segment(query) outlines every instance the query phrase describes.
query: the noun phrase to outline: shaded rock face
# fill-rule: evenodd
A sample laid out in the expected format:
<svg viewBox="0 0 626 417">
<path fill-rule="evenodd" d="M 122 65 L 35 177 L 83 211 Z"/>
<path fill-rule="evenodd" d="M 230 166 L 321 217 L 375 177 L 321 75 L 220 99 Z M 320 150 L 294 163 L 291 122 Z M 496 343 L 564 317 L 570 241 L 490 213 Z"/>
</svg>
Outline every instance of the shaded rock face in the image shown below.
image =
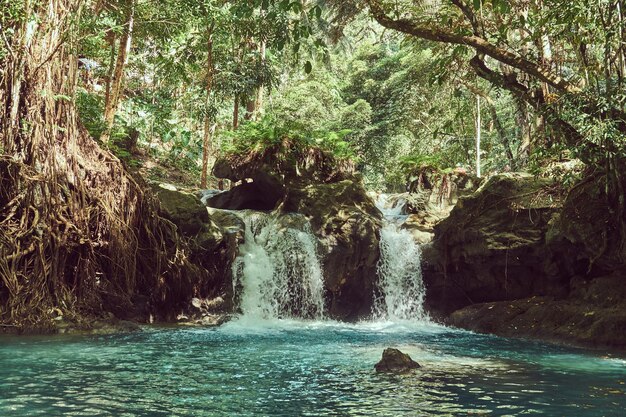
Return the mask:
<svg viewBox="0 0 626 417">
<path fill-rule="evenodd" d="M 559 342 L 565 342 L 595 347 L 608 346 L 619 348 L 626 348 L 626 270 L 608 276 L 586 280 L 579 277 L 572 279 L 572 292 L 566 298 L 544 297 L 535 297 L 519 300 L 478 304 L 466 307 L 453 313 L 447 320 L 449 324 L 481 332 L 497 334 L 512 337 L 527 337 Z"/>
<path fill-rule="evenodd" d="M 247 179 L 251 179 L 255 182 L 263 183 L 274 189 L 289 185 L 293 182 L 306 183 L 331 183 L 350 178 L 354 175 L 354 165 L 339 161 L 332 156 L 322 151 L 314 149 L 300 149 L 287 143 L 283 143 L 272 147 L 266 148 L 262 153 L 258 154 L 217 159 L 213 169 L 213 174 L 219 178 L 225 178 L 235 182 Z"/>
<path fill-rule="evenodd" d="M 206 205 L 210 207 L 222 209 L 241 210 L 247 209 L 265 211 L 273 210 L 284 196 L 284 189 L 281 187 L 273 188 L 261 182 L 252 182 L 250 183 L 244 183 L 235 187 L 231 190 L 206 199 Z"/>
<path fill-rule="evenodd" d="M 547 237 L 550 250 L 562 257 L 570 259 L 570 275 L 581 273 L 594 276 L 606 275 L 617 269 L 626 265 L 626 237 L 620 234 L 620 223 L 626 228 L 626 212 L 621 213 L 621 219 L 619 210 L 611 211 L 608 206 L 605 191 L 606 183 L 604 177 L 590 177 L 575 186 L 568 195 L 561 212 L 553 221 Z M 626 188 L 621 192 L 626 195 Z"/>
<path fill-rule="evenodd" d="M 448 218 L 436 225 L 434 243 L 423 246 L 424 280 L 427 290 L 426 305 L 432 314 L 443 318 L 448 324 L 477 331 L 512 337 L 526 337 L 598 347 L 626 348 L 626 283 L 625 246 L 618 227 L 620 220 L 607 206 L 603 179 L 590 177 L 578 184 L 566 196 L 553 181 L 517 174 L 506 174 L 492 177 L 475 194 L 460 199 Z"/>
<path fill-rule="evenodd" d="M 191 253 L 187 254 L 194 264 L 202 266 L 209 274 L 209 279 L 203 282 L 188 295 L 192 297 L 214 297 L 225 295 L 225 299 L 229 300 L 233 297 L 228 297 L 232 292 L 230 267 L 237 254 L 237 246 L 241 238 L 237 231 L 238 226 L 236 216 L 214 211 L 210 217 L 206 206 L 194 195 L 159 186 L 152 186 L 160 202 L 163 213 L 179 230 L 184 237 L 189 239 Z"/>
<path fill-rule="evenodd" d="M 482 302 L 519 299 L 537 295 L 563 296 L 567 294 L 570 275 L 564 265 L 567 261 L 546 250 L 546 235 L 550 227 L 550 223 L 562 204 L 562 193 L 551 180 L 537 179 L 529 175 L 519 174 L 502 174 L 491 178 L 474 194 L 460 199 L 448 218 L 435 225 L 435 241 L 423 248 L 424 270 L 424 279 L 427 290 L 426 306 L 433 312 L 444 315 L 468 305 Z"/>
<path fill-rule="evenodd" d="M 314 233 L 320 241 L 324 272 L 328 312 L 332 317 L 344 320 L 355 320 L 370 315 L 373 304 L 374 285 L 377 278 L 377 264 L 380 254 L 379 243 L 381 223 L 381 214 L 367 194 L 359 181 L 353 180 L 344 180 L 333 184 L 315 184 L 300 188 L 290 188 L 279 208 L 283 212 L 295 212 L 303 214 L 309 218 Z"/>
<path fill-rule="evenodd" d="M 433 215 L 441 219 L 447 217 L 451 210 L 456 204 L 459 198 L 470 195 L 477 190 L 482 181 L 481 179 L 469 174 L 462 170 L 457 169 L 448 174 L 437 172 L 424 171 L 409 183 L 407 187 L 408 191 L 405 198 L 407 202 L 406 207 L 405 214 L 414 214 L 419 215 L 428 214 Z"/>
<path fill-rule="evenodd" d="M 251 179 L 253 183 L 245 183 L 207 200 L 208 206 L 230 209 L 250 208 L 267 210 L 272 209 L 282 213 L 299 213 L 305 215 L 311 223 L 312 231 L 319 240 L 319 251 L 323 258 L 323 264 L 327 312 L 330 317 L 343 320 L 355 320 L 368 316 L 371 312 L 379 251 L 379 236 L 381 224 L 381 214 L 367 194 L 360 179 L 348 170 L 336 169 L 326 155 L 311 151 L 301 162 L 278 158 L 269 153 L 249 161 L 238 161 L 218 160 L 214 169 L 214 175 L 236 182 Z"/>
<path fill-rule="evenodd" d="M 424 220 L 424 217 L 414 214 L 408 216 L 404 223 L 402 224 L 401 228 L 410 232 L 416 242 L 421 245 L 429 243 L 433 240 L 434 236 L 432 225 L 434 224 L 427 220 Z"/>
<path fill-rule="evenodd" d="M 404 373 L 421 367 L 417 362 L 413 361 L 411 357 L 397 349 L 392 348 L 388 348 L 383 351 L 382 359 L 375 365 L 375 370 L 378 372 L 383 372 Z"/>
</svg>

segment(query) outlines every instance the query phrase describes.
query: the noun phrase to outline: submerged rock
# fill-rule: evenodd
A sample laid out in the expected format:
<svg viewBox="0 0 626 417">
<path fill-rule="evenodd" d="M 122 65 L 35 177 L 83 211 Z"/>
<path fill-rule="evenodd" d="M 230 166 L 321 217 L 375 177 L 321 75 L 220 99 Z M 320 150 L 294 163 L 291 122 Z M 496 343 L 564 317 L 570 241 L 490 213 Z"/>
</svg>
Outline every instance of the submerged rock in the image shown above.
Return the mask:
<svg viewBox="0 0 626 417">
<path fill-rule="evenodd" d="M 375 370 L 378 372 L 388 372 L 401 373 L 410 371 L 421 367 L 417 362 L 413 361 L 411 357 L 397 349 L 393 348 L 388 348 L 383 351 L 382 358 L 375 366 Z"/>
<path fill-rule="evenodd" d="M 55 322 L 55 331 L 61 334 L 83 334 L 104 335 L 125 333 L 141 331 L 141 327 L 135 322 L 116 319 L 114 316 L 107 319 L 100 319 L 91 321 L 77 322 L 66 321 L 62 319 Z"/>
</svg>

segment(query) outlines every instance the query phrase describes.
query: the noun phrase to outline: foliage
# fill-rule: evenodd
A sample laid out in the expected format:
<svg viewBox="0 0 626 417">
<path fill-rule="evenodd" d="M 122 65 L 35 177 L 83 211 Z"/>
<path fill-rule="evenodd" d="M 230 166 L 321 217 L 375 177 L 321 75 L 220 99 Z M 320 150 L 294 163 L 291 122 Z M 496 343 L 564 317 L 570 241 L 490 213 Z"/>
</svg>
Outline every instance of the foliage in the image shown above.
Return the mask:
<svg viewBox="0 0 626 417">
<path fill-rule="evenodd" d="M 239 136 L 267 138 L 290 135 L 303 143 L 318 143 L 356 160 L 369 188 L 402 187 L 404 179 L 402 158 L 431 154 L 444 155 L 448 167 L 460 165 L 471 171 L 476 161 L 475 141 L 478 95 L 482 101 L 482 171 L 490 172 L 539 166 L 567 151 L 569 155 L 603 167 L 606 157 L 621 157 L 624 147 L 623 89 L 625 49 L 618 39 L 625 22 L 603 1 L 595 8 L 583 1 L 512 2 L 500 0 L 478 2 L 344 1 L 331 0 L 307 2 L 273 0 L 233 1 L 224 0 L 168 0 L 155 5 L 139 2 L 135 37 L 127 69 L 126 98 L 117 115 L 115 133 L 122 138 L 130 128 L 139 131 L 139 144 L 182 168 L 197 169 L 202 152 L 203 133 L 208 126 L 215 126 L 209 150 L 213 156 Z M 80 54 L 99 63 L 92 75 L 100 89 L 88 89 L 89 97 L 79 97 L 82 121 L 96 138 L 103 127 L 97 108 L 102 105 L 109 64 L 116 52 L 107 41 L 112 34 L 122 33 L 123 14 L 117 1 L 109 0 L 98 15 L 87 13 L 81 28 Z M 213 89 L 206 91 L 209 36 L 212 41 Z M 534 70 L 543 65 L 564 80 L 563 84 Z M 521 57 L 523 64 L 507 61 L 501 50 L 512 51 Z M 493 50 L 472 43 L 467 34 L 483 39 Z M 242 119 L 246 121 L 239 132 L 231 132 Z M 498 76 L 518 83 L 496 82 Z"/>
<path fill-rule="evenodd" d="M 357 158 L 349 143 L 345 139 L 350 132 L 349 130 L 335 131 L 320 129 L 310 129 L 301 123 L 277 120 L 273 117 L 267 116 L 257 122 L 251 121 L 241 126 L 237 131 L 229 132 L 229 140 L 224 142 L 223 153 L 243 155 L 254 153 L 261 154 L 267 149 L 293 149 L 302 150 L 315 148 L 328 152 L 339 160 L 350 160 L 354 162 Z"/>
<path fill-rule="evenodd" d="M 411 174 L 423 171 L 443 171 L 450 167 L 450 164 L 445 162 L 445 156 L 441 154 L 431 154 L 427 155 L 421 154 L 413 154 L 411 155 L 405 156 L 400 159 L 400 165 L 403 171 L 407 174 Z"/>
</svg>

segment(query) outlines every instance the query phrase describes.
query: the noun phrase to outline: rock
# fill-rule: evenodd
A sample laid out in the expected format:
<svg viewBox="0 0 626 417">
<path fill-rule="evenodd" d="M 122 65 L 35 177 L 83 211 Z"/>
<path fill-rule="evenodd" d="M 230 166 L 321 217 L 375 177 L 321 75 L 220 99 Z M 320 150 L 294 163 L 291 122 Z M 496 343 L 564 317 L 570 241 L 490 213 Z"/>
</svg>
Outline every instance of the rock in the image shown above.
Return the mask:
<svg viewBox="0 0 626 417">
<path fill-rule="evenodd" d="M 346 161 L 338 161 L 331 155 L 317 148 L 308 148 L 299 146 L 287 140 L 261 151 L 243 155 L 227 155 L 217 160 L 214 165 L 213 173 L 216 177 L 229 179 L 234 182 L 250 180 L 266 185 L 272 189 L 278 189 L 284 185 L 322 183 L 334 183 L 354 176 L 354 166 Z"/>
<path fill-rule="evenodd" d="M 174 191 L 174 192 L 178 191 L 178 189 L 175 185 L 167 183 L 158 183 L 157 186 L 159 188 L 170 191 Z"/>
<path fill-rule="evenodd" d="M 600 276 L 608 274 L 626 264 L 626 239 L 620 233 L 620 220 L 626 226 L 626 210 L 622 214 L 621 220 L 618 215 L 618 211 L 612 212 L 607 205 L 607 198 L 605 194 L 606 181 L 604 176 L 586 178 L 573 187 L 563 205 L 562 211 L 556 216 L 551 225 L 547 238 L 550 250 L 559 256 L 571 260 L 568 266 L 568 272 L 572 275 L 580 274 Z M 626 194 L 626 183 L 622 195 Z"/>
<path fill-rule="evenodd" d="M 192 306 L 197 309 L 202 309 L 203 303 L 199 298 L 192 298 L 191 303 Z"/>
<path fill-rule="evenodd" d="M 205 301 L 205 307 L 207 311 L 212 312 L 216 312 L 223 311 L 226 305 L 226 301 L 225 301 L 224 297 L 220 296 L 213 299 Z"/>
<path fill-rule="evenodd" d="M 153 188 L 159 200 L 167 218 L 177 225 L 180 231 L 187 236 L 192 236 L 197 234 L 204 228 L 202 227 L 210 222 L 209 216 L 206 208 L 196 196 L 178 191 L 164 188 L 160 185 Z"/>
<path fill-rule="evenodd" d="M 201 317 L 191 320 L 177 322 L 178 326 L 191 327 L 216 327 L 221 325 L 227 322 L 231 319 L 231 315 L 227 314 L 206 314 Z"/>
<path fill-rule="evenodd" d="M 447 217 L 450 211 L 456 204 L 459 198 L 465 196 L 470 195 L 475 192 L 481 183 L 481 179 L 469 174 L 463 170 L 456 169 L 449 173 L 426 169 L 421 171 L 421 175 L 416 175 L 408 185 L 409 192 L 404 198 L 406 201 L 406 214 L 419 214 L 423 212 L 430 212 L 437 213 L 439 218 Z"/>
<path fill-rule="evenodd" d="M 328 313 L 333 318 L 345 320 L 355 320 L 369 316 L 373 304 L 374 284 L 376 280 L 376 266 L 379 256 L 379 232 L 381 225 L 381 214 L 367 195 L 360 177 L 356 176 L 346 164 L 335 160 L 329 155 L 315 149 L 284 148 L 286 144 L 281 144 L 282 149 L 266 150 L 259 155 L 233 156 L 216 161 L 214 175 L 235 182 L 253 180 L 206 201 L 210 206 L 231 209 L 253 208 L 266 210 L 271 209 L 282 214 L 295 213 L 303 214 L 310 221 L 312 231 L 319 240 L 323 264 Z M 296 217 L 285 217 L 284 221 L 295 221 Z"/>
<path fill-rule="evenodd" d="M 478 303 L 526 298 L 537 295 L 548 296 L 566 296 L 570 276 L 563 264 L 567 261 L 546 251 L 546 238 L 552 218 L 561 208 L 564 191 L 550 179 L 539 179 L 527 174 L 502 174 L 490 178 L 472 195 L 460 198 L 450 215 L 435 226 L 435 239 L 432 246 L 423 250 L 424 270 L 424 280 L 427 292 L 427 308 L 437 315 L 446 315 L 465 306 Z"/>
<path fill-rule="evenodd" d="M 594 347 L 626 348 L 626 277 L 623 272 L 609 276 L 586 280 L 575 277 L 574 289 L 570 295 L 562 299 L 551 297 L 533 297 L 519 300 L 477 304 L 469 306 L 455 312 L 448 318 L 447 323 L 451 325 L 485 333 L 492 333 L 509 337 L 522 337 Z"/>
<path fill-rule="evenodd" d="M 225 234 L 232 234 L 236 236 L 236 238 L 242 240 L 245 235 L 245 224 L 242 219 L 232 212 L 233 211 L 209 208 L 208 211 L 212 220 L 220 229 Z"/>
<path fill-rule="evenodd" d="M 211 210 L 211 217 L 209 211 L 197 195 L 167 189 L 158 186 L 154 187 L 165 216 L 175 224 L 189 242 L 190 252 L 186 255 L 193 264 L 202 266 L 212 275 L 201 282 L 192 289 L 193 293 L 200 299 L 225 294 L 225 299 L 231 299 L 232 289 L 231 265 L 237 254 L 237 246 L 243 238 L 245 226 L 234 214 L 218 210 Z M 180 305 L 181 310 L 188 310 L 189 304 Z M 229 303 L 224 303 L 224 309 L 230 308 Z M 115 314 L 123 315 L 122 311 Z"/>
<path fill-rule="evenodd" d="M 410 214 L 400 228 L 407 230 L 411 233 L 415 241 L 419 244 L 425 244 L 430 242 L 434 239 L 434 234 L 432 230 L 434 223 L 429 223 L 425 221 L 423 216 L 421 216 L 414 214 Z"/>
<path fill-rule="evenodd" d="M 607 208 L 604 179 L 591 176 L 567 192 L 552 179 L 544 179 L 522 174 L 505 174 L 492 177 L 474 194 L 460 199 L 450 216 L 436 225 L 434 243 L 423 246 L 424 279 L 427 290 L 427 307 L 433 315 L 446 318 L 448 324 L 476 331 L 511 337 L 524 337 L 564 343 L 598 347 L 626 348 L 626 248 L 617 226 L 619 219 Z"/>
<path fill-rule="evenodd" d="M 375 370 L 378 372 L 385 372 L 404 373 L 421 367 L 417 362 L 413 361 L 409 355 L 404 353 L 399 350 L 392 348 L 388 348 L 383 351 L 382 359 L 375 365 Z"/>
<path fill-rule="evenodd" d="M 273 210 L 284 195 L 284 190 L 280 187 L 276 187 L 260 182 L 244 183 L 235 187 L 229 191 L 218 194 L 205 200 L 207 206 L 220 209 L 241 210 L 246 209 L 266 211 Z"/>
<path fill-rule="evenodd" d="M 83 334 L 106 335 L 112 334 L 136 332 L 141 330 L 141 327 L 135 322 L 123 320 L 119 320 L 114 317 L 107 319 L 100 319 L 88 322 L 84 322 L 78 323 L 62 321 L 56 323 L 55 326 L 58 333 L 65 334 Z"/>
<path fill-rule="evenodd" d="M 227 304 L 223 296 L 219 296 L 212 299 L 206 299 L 192 298 L 190 303 L 193 308 L 198 311 L 202 313 L 213 313 L 224 312 Z"/>
<path fill-rule="evenodd" d="M 373 303 L 374 286 L 377 278 L 377 263 L 380 255 L 379 236 L 381 225 L 381 215 L 359 181 L 354 178 L 328 184 L 314 184 L 301 188 L 290 187 L 279 209 L 283 212 L 294 212 L 304 214 L 310 220 L 313 232 L 320 240 L 326 291 L 329 298 L 327 305 L 329 314 L 333 318 L 344 320 L 357 320 L 370 314 Z"/>
<path fill-rule="evenodd" d="M 230 320 L 230 316 L 228 315 L 223 314 L 219 315 L 207 315 L 197 322 L 197 324 L 210 327 L 219 326 L 225 323 Z"/>
<path fill-rule="evenodd" d="M 199 198 L 202 204 L 206 206 L 207 204 L 207 200 L 220 194 L 224 192 L 223 190 L 219 190 L 209 189 L 207 190 L 203 190 L 197 191 L 195 195 Z"/>
</svg>

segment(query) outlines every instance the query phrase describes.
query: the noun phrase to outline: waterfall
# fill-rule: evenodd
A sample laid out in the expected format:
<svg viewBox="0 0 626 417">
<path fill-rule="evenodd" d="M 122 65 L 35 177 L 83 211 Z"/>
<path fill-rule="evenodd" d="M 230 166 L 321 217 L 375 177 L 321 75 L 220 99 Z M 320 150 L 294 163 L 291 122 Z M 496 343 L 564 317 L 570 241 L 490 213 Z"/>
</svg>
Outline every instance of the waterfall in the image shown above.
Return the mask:
<svg viewBox="0 0 626 417">
<path fill-rule="evenodd" d="M 324 308 L 323 273 L 317 250 L 317 239 L 312 233 L 308 222 L 304 216 L 295 214 L 279 215 L 248 211 L 238 213 L 245 224 L 245 241 L 239 248 L 239 254 L 233 265 L 233 282 L 235 298 L 239 300 L 239 306 L 244 317 L 267 319 L 294 317 L 317 319 L 323 318 Z"/>
<path fill-rule="evenodd" d="M 389 200 L 388 196 L 382 194 L 377 201 L 377 206 L 384 215 L 384 224 L 381 231 L 380 246 L 380 259 L 378 265 L 378 295 L 375 302 L 374 313 L 375 317 L 393 320 L 427 320 L 428 318 L 423 306 L 425 291 L 422 278 L 421 263 L 421 248 L 414 240 L 410 232 L 401 228 L 407 216 L 401 214 L 404 201 L 399 199 L 394 202 Z"/>
</svg>

